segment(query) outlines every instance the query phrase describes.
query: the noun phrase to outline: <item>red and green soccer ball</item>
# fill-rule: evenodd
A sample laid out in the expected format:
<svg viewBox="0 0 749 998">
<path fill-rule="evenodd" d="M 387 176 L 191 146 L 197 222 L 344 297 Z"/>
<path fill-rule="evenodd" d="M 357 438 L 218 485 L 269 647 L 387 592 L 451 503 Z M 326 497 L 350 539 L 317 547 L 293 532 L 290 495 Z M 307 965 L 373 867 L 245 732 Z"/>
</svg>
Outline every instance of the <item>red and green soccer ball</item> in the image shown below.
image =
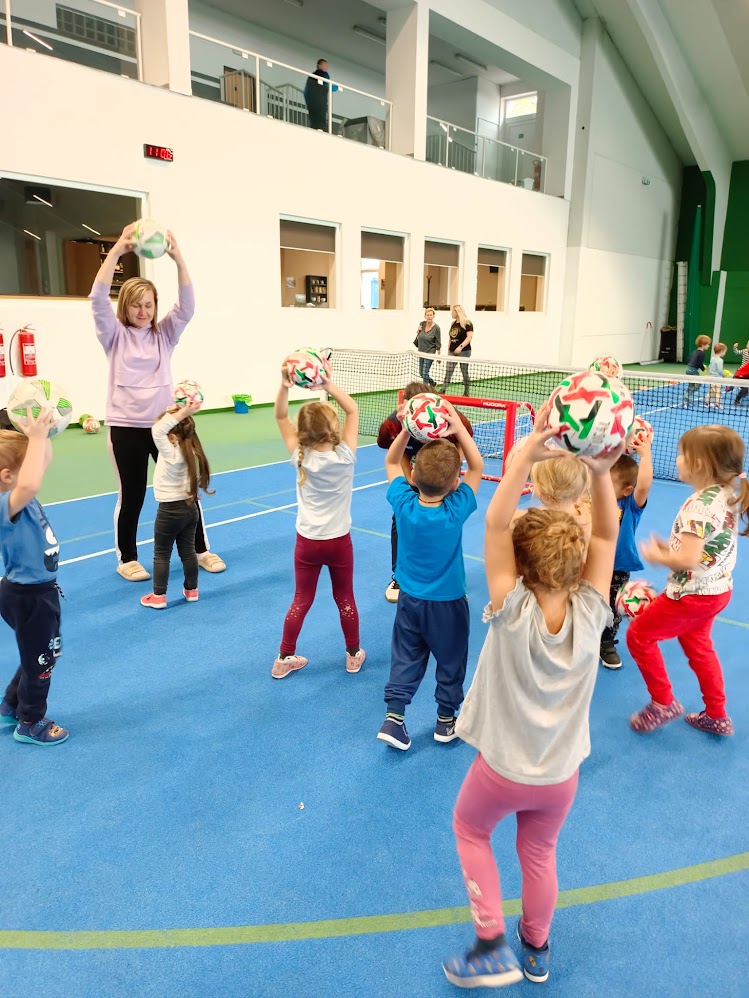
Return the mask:
<svg viewBox="0 0 749 998">
<path fill-rule="evenodd" d="M 449 434 L 448 411 L 443 399 L 438 395 L 431 393 L 420 393 L 408 400 L 403 423 L 408 432 L 416 439 L 423 442 L 439 439 Z"/>
<path fill-rule="evenodd" d="M 631 454 L 636 453 L 636 447 L 633 445 L 646 441 L 652 442 L 654 434 L 653 428 L 651 424 L 641 416 L 636 415 L 634 421 L 632 429 L 627 438 L 626 454 Z"/>
<path fill-rule="evenodd" d="M 551 411 L 548 418 L 548 427 L 556 431 L 556 443 L 576 455 L 594 457 L 611 452 L 627 439 L 635 419 L 634 404 L 629 390 L 617 378 L 610 378 L 598 372 L 586 371 L 567 377 L 551 395 Z"/>
<path fill-rule="evenodd" d="M 202 403 L 204 398 L 201 388 L 194 380 L 186 379 L 177 384 L 174 389 L 173 395 L 174 401 L 177 406 L 183 407 L 189 404 Z"/>
<path fill-rule="evenodd" d="M 618 615 L 634 618 L 640 615 L 652 602 L 656 597 L 657 593 L 653 586 L 645 580 L 635 579 L 625 583 L 618 592 L 615 603 Z"/>
<path fill-rule="evenodd" d="M 285 364 L 288 379 L 294 386 L 311 390 L 315 390 L 323 387 L 325 378 L 324 362 L 321 353 L 313 348 L 302 348 L 287 358 Z"/>
<path fill-rule="evenodd" d="M 596 357 L 589 366 L 589 371 L 600 373 L 610 378 L 620 378 L 623 368 L 618 359 L 610 355 Z"/>
</svg>

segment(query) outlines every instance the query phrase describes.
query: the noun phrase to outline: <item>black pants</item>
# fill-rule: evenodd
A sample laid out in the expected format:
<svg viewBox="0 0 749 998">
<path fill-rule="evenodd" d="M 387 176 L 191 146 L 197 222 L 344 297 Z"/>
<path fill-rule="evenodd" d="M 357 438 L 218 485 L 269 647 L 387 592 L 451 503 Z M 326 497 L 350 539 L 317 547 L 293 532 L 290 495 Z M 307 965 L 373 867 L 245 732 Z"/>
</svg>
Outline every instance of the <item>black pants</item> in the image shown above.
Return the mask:
<svg viewBox="0 0 749 998">
<path fill-rule="evenodd" d="M 159 455 L 149 428 L 111 426 L 110 431 L 110 442 L 113 458 L 118 475 L 120 496 L 116 510 L 115 543 L 119 561 L 125 563 L 138 560 L 136 540 L 139 519 L 146 493 L 149 456 L 155 461 Z M 201 511 L 198 503 L 198 516 L 195 534 L 195 550 L 199 554 L 209 550 Z"/>
<path fill-rule="evenodd" d="M 446 362 L 446 370 L 444 382 L 444 388 L 447 389 L 452 379 L 456 366 L 460 363 L 461 374 L 464 386 L 464 395 L 468 396 L 470 392 L 469 364 L 463 363 L 453 360 Z M 456 356 L 463 358 L 470 358 L 471 354 L 470 350 L 465 350 Z M 454 354 L 448 356 L 455 358 Z"/>
<path fill-rule="evenodd" d="M 61 653 L 62 645 L 60 631 L 61 614 L 58 588 L 54 580 L 30 586 L 10 582 L 6 577 L 0 581 L 0 616 L 14 630 L 20 654 L 20 664 L 4 695 L 5 701 L 15 708 L 20 721 L 33 724 L 45 717 L 51 673 Z"/>
<path fill-rule="evenodd" d="M 328 131 L 328 107 L 327 100 L 313 99 L 307 103 L 307 107 L 309 116 L 309 126 L 314 129 Z"/>
<path fill-rule="evenodd" d="M 195 590 L 198 586 L 198 563 L 195 544 L 196 526 L 199 519 L 197 505 L 182 501 L 161 502 L 156 516 L 154 538 L 154 551 L 153 592 L 157 595 L 166 595 L 167 589 L 172 549 L 176 540 L 178 553 L 183 565 L 184 573 L 184 589 Z"/>
<path fill-rule="evenodd" d="M 470 621 L 467 597 L 449 601 L 435 601 L 416 599 L 400 591 L 392 638 L 391 671 L 385 690 L 385 700 L 389 710 L 403 714 L 424 677 L 431 651 L 436 660 L 436 699 L 440 713 L 448 716 L 456 712 L 463 700 L 463 684 L 466 672 Z"/>
<path fill-rule="evenodd" d="M 604 629 L 601 640 L 601 644 L 616 644 L 616 637 L 622 618 L 618 613 L 616 609 L 616 600 L 619 590 L 630 580 L 630 572 L 616 571 L 613 572 L 610 590 L 610 606 L 614 615 L 612 626 Z"/>
<path fill-rule="evenodd" d="M 740 404 L 743 399 L 749 394 L 749 388 L 745 387 L 741 387 L 738 392 L 734 400 L 734 404 Z"/>
</svg>

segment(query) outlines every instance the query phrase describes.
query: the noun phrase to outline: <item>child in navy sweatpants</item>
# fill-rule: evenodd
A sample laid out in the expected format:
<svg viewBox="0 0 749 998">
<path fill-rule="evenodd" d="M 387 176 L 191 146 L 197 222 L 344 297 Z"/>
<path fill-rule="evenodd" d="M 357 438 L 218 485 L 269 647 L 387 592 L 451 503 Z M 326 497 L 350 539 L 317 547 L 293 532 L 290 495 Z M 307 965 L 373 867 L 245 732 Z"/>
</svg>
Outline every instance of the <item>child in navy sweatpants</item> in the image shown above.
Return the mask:
<svg viewBox="0 0 749 998">
<path fill-rule="evenodd" d="M 404 427 L 387 452 L 386 470 L 390 484 L 387 497 L 393 509 L 399 539 L 396 570 L 400 591 L 392 641 L 391 673 L 384 692 L 388 712 L 377 738 L 398 749 L 406 750 L 412 745 L 404 723 L 405 713 L 425 674 L 430 653 L 436 658 L 436 695 L 439 712 L 433 738 L 442 743 L 455 739 L 455 715 L 462 702 L 468 650 L 469 618 L 462 548 L 462 525 L 476 509 L 476 496 L 484 463 L 474 442 L 454 408 L 445 402 L 449 409 L 450 435 L 454 436 L 469 465 L 463 483 L 460 479 L 460 451 L 445 439 L 428 442 L 417 452 L 412 473 L 416 492 L 404 478 L 401 462 L 411 436 Z M 397 415 L 403 419 L 403 408 Z"/>
</svg>

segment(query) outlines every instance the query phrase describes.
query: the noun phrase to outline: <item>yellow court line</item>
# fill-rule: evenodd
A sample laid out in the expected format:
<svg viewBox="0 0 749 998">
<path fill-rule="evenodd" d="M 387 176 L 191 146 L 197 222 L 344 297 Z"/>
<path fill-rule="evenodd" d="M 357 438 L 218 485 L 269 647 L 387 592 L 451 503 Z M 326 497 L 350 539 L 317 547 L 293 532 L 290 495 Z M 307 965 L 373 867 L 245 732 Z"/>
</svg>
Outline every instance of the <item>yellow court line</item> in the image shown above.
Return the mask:
<svg viewBox="0 0 749 998">
<path fill-rule="evenodd" d="M 85 950 L 228 946 L 332 938 L 430 928 L 471 922 L 469 910 L 465 905 L 431 910 L 291 923 L 203 928 L 154 930 L 48 931 L 0 930 L 0 950 Z M 639 895 L 707 880 L 749 870 L 749 851 L 723 858 L 650 875 L 565 891 L 559 894 L 557 908 L 574 907 Z M 521 910 L 520 898 L 502 902 L 505 915 L 519 915 Z"/>
</svg>

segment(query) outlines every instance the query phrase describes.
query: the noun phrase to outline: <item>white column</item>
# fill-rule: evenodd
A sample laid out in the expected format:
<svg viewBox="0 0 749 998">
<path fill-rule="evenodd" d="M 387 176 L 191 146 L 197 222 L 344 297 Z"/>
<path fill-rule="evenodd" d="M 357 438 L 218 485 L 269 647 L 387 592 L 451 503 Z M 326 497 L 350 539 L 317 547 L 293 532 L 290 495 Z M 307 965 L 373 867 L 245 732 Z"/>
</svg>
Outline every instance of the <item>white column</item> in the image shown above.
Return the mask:
<svg viewBox="0 0 749 998">
<path fill-rule="evenodd" d="M 391 151 L 423 161 L 426 155 L 426 129 L 429 46 L 429 12 L 426 4 L 411 2 L 387 10 L 386 99 L 392 102 L 391 121 Z"/>
<path fill-rule="evenodd" d="M 141 15 L 140 21 L 141 27 L 142 76 L 143 82 L 184 94 L 191 94 L 188 0 L 136 0 L 136 9 Z"/>
</svg>

